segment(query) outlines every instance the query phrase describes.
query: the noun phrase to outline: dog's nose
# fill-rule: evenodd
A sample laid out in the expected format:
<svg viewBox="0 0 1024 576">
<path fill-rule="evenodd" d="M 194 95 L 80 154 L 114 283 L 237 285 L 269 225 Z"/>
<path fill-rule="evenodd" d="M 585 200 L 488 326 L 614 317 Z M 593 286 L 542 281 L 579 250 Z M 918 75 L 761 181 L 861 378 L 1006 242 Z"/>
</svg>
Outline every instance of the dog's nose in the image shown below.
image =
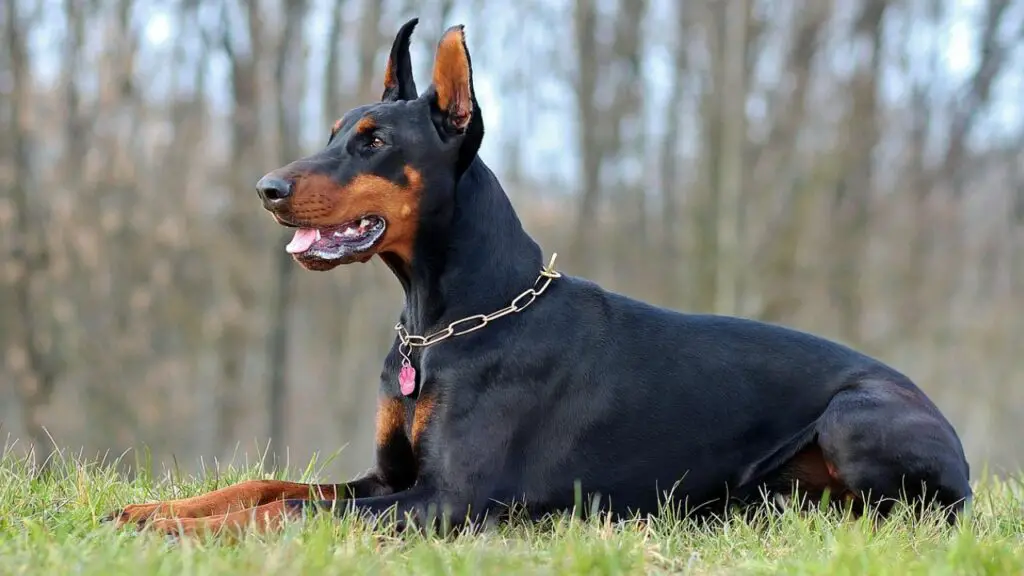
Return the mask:
<svg viewBox="0 0 1024 576">
<path fill-rule="evenodd" d="M 292 192 L 292 187 L 291 182 L 269 174 L 264 176 L 257 182 L 256 187 L 259 195 L 265 203 L 276 203 L 290 196 Z"/>
</svg>

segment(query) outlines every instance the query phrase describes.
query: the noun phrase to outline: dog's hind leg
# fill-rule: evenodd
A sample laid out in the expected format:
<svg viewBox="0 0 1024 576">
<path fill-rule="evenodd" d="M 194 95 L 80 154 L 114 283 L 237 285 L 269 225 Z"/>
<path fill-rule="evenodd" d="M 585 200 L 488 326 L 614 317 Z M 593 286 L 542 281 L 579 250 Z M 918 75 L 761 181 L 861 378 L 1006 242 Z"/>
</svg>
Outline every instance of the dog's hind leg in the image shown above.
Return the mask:
<svg viewBox="0 0 1024 576">
<path fill-rule="evenodd" d="M 848 488 L 854 495 L 873 506 L 883 516 L 889 513 L 897 500 L 904 500 L 920 511 L 928 505 L 939 505 L 946 511 L 948 522 L 953 523 L 973 495 L 969 482 L 969 470 L 960 441 L 952 427 L 922 392 L 908 382 L 881 379 L 862 381 L 842 390 L 833 398 L 817 424 L 817 442 L 831 479 Z"/>
</svg>

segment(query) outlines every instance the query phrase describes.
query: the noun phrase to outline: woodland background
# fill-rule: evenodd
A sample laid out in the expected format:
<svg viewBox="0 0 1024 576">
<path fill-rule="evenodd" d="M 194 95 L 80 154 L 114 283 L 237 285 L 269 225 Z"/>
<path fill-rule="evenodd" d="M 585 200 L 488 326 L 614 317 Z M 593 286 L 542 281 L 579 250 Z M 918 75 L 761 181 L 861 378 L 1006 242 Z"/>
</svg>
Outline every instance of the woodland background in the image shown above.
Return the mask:
<svg viewBox="0 0 1024 576">
<path fill-rule="evenodd" d="M 986 463 L 995 472 L 1018 470 L 1024 458 L 1024 132 L 1024 0 L 519 0 L 515 3 L 492 0 L 1 0 L 0 10 L 0 436 L 42 456 L 55 446 L 114 456 L 129 448 L 151 449 L 153 462 L 190 471 L 267 448 L 292 465 L 335 455 L 329 474 L 350 477 L 371 465 L 377 377 L 402 303 L 400 288 L 380 261 L 320 274 L 302 271 L 282 250 L 288 234 L 262 211 L 253 186 L 262 173 L 324 145 L 332 121 L 354 105 L 379 99 L 387 49 L 401 22 L 420 16 L 412 53 L 419 83 L 426 86 L 435 45 L 444 27 L 464 22 L 487 132 L 481 155 L 498 173 L 527 227 L 565 272 L 590 277 L 617 291 L 677 309 L 739 314 L 816 332 L 873 353 L 916 379 L 956 424 L 977 474 Z"/>
</svg>

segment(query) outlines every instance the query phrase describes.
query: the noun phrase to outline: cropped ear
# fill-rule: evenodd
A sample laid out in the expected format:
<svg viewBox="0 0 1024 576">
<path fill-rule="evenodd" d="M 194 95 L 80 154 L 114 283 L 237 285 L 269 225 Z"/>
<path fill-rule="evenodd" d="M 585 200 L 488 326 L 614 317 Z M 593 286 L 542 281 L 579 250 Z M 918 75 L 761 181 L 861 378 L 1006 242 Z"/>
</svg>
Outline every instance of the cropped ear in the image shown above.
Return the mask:
<svg viewBox="0 0 1024 576">
<path fill-rule="evenodd" d="M 418 18 L 412 18 L 400 28 L 395 38 L 387 63 L 384 76 L 384 90 L 382 96 L 382 101 L 412 100 L 417 98 L 417 90 L 413 75 L 409 48 L 411 35 L 418 22 Z"/>
<path fill-rule="evenodd" d="M 470 56 L 466 46 L 463 25 L 457 25 L 446 30 L 439 43 L 436 54 L 432 76 L 433 85 L 436 92 L 436 104 L 446 130 L 459 134 L 464 134 L 472 121 L 475 104 L 475 95 L 472 80 L 472 70 Z"/>
</svg>

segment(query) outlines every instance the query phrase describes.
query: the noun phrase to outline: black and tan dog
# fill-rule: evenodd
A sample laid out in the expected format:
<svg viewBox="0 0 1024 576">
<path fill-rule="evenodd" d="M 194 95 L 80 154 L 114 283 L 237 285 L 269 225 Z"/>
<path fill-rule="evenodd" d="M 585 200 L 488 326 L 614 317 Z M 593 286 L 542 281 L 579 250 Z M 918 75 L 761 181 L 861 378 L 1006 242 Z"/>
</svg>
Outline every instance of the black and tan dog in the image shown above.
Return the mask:
<svg viewBox="0 0 1024 576">
<path fill-rule="evenodd" d="M 564 276 L 546 266 L 540 249 L 523 228 L 499 182 L 477 154 L 484 130 L 473 88 L 471 62 L 461 25 L 447 30 L 438 44 L 430 88 L 419 95 L 410 70 L 409 41 L 416 19 L 400 29 L 388 58 L 382 102 L 353 109 L 334 125 L 326 149 L 266 174 L 256 185 L 263 205 L 281 225 L 296 228 L 287 249 L 305 269 L 323 270 L 380 256 L 405 289 L 405 305 L 381 376 L 376 436 L 377 462 L 371 474 L 341 485 L 311 485 L 277 481 L 248 481 L 190 499 L 128 506 L 110 519 L 188 533 L 232 527 L 270 528 L 288 517 L 324 507 L 373 514 L 397 511 L 399 520 L 424 520 L 443 509 L 456 524 L 516 502 L 534 515 L 573 508 L 577 493 L 599 497 L 600 508 L 617 516 L 656 513 L 667 503 L 721 511 L 727 501 L 754 502 L 768 495 L 788 496 L 796 483 L 807 496 L 874 504 L 884 514 L 896 498 L 923 500 L 943 506 L 952 522 L 972 496 L 968 466 L 957 434 L 935 405 L 903 374 L 854 350 L 806 333 L 745 319 L 677 313 L 612 293 L 586 280 Z"/>
</svg>

